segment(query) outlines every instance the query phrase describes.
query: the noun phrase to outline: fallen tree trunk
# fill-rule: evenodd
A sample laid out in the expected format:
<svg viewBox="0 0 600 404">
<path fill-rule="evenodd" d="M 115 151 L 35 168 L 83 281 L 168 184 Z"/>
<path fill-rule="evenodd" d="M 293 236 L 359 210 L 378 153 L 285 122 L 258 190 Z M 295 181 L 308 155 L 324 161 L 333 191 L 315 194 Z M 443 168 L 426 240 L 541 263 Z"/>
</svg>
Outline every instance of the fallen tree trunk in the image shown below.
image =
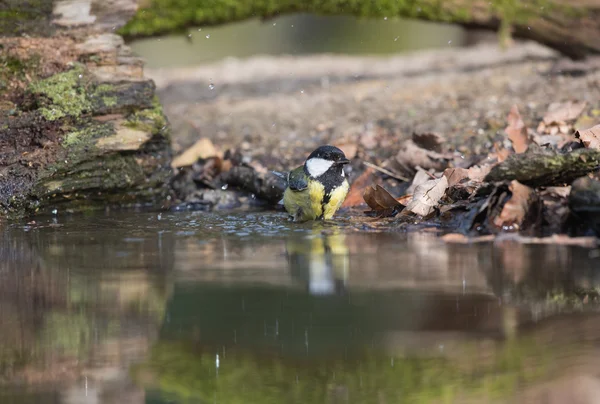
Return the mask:
<svg viewBox="0 0 600 404">
<path fill-rule="evenodd" d="M 245 0 L 217 0 L 208 2 L 203 0 L 152 0 L 143 3 L 143 7 L 120 32 L 129 37 L 156 35 L 179 31 L 192 26 L 221 24 L 256 17 L 267 18 L 287 13 L 304 12 L 328 15 L 352 15 L 371 18 L 399 17 L 460 24 L 469 27 L 485 28 L 499 31 L 502 39 L 509 40 L 511 33 L 516 37 L 535 40 L 574 58 L 581 58 L 587 55 L 600 53 L 600 2 L 593 0 L 529 0 L 517 1 L 495 0 L 376 0 L 372 1 L 332 0 L 281 0 L 277 1 L 263 0 L 249 2 Z"/>
</svg>

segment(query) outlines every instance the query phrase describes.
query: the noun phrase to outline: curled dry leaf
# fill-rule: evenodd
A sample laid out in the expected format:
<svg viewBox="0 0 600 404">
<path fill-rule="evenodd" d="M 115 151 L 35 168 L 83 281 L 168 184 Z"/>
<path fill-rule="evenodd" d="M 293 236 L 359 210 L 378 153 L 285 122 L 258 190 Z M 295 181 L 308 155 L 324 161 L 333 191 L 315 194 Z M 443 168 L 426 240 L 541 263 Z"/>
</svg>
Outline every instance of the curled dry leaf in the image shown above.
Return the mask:
<svg viewBox="0 0 600 404">
<path fill-rule="evenodd" d="M 587 105 L 587 102 L 583 101 L 570 101 L 566 102 L 557 102 L 550 104 L 546 113 L 543 118 L 543 123 L 546 125 L 550 125 L 554 123 L 563 123 L 577 119 Z"/>
<path fill-rule="evenodd" d="M 576 131 L 575 137 L 580 139 L 583 144 L 586 148 L 600 149 L 600 124 L 593 127 L 585 130 Z"/>
<path fill-rule="evenodd" d="M 200 159 L 205 159 L 218 156 L 218 152 L 210 139 L 205 138 L 201 138 L 190 147 L 181 154 L 173 159 L 172 164 L 172 168 L 178 168 L 188 166 L 190 166 L 195 163 Z"/>
<path fill-rule="evenodd" d="M 448 179 L 443 175 L 441 178 L 428 181 L 416 187 L 411 202 L 407 205 L 406 209 L 420 216 L 427 216 L 434 212 L 435 208 L 439 205 L 439 201 L 442 197 L 448 187 Z"/>
<path fill-rule="evenodd" d="M 505 129 L 505 132 L 511 142 L 516 153 L 522 153 L 526 151 L 531 141 L 529 138 L 525 124 L 522 119 L 517 106 L 513 105 L 507 117 L 508 125 Z"/>
<path fill-rule="evenodd" d="M 373 182 L 373 178 L 374 168 L 368 167 L 360 176 L 353 181 L 348 194 L 342 206 L 343 207 L 353 207 L 361 205 L 365 202 L 363 196 L 367 187 Z"/>
<path fill-rule="evenodd" d="M 368 206 L 374 211 L 380 214 L 388 215 L 392 214 L 393 210 L 403 205 L 393 197 L 389 192 L 379 185 L 371 185 L 365 189 L 363 197 Z"/>
<path fill-rule="evenodd" d="M 511 228 L 518 230 L 521 228 L 533 204 L 539 202 L 539 198 L 533 189 L 514 180 L 509 184 L 509 190 L 512 194 L 509 200 L 504 205 L 499 215 L 492 219 L 494 224 L 497 228 Z"/>
</svg>

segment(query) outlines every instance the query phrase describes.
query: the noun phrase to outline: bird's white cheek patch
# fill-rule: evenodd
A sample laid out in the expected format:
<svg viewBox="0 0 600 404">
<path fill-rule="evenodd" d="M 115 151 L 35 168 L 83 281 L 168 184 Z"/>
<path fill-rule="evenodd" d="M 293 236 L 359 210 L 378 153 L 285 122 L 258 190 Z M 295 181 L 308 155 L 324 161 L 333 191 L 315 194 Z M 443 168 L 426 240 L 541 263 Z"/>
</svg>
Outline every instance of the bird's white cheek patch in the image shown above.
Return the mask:
<svg viewBox="0 0 600 404">
<path fill-rule="evenodd" d="M 310 158 L 306 163 L 309 174 L 313 177 L 318 177 L 328 171 L 334 162 L 319 158 Z"/>
</svg>

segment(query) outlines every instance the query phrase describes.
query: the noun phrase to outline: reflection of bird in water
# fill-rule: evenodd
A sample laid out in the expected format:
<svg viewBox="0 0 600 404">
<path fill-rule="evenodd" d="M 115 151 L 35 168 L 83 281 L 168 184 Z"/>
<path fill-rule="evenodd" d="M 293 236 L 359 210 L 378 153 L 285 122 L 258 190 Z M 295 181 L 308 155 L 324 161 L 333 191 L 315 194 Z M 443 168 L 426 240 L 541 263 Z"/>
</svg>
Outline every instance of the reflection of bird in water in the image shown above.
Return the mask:
<svg viewBox="0 0 600 404">
<path fill-rule="evenodd" d="M 316 232 L 312 235 L 289 238 L 286 242 L 286 249 L 292 277 L 305 284 L 309 293 L 321 295 L 328 294 L 340 294 L 344 292 L 349 270 L 349 253 L 346 243 L 345 235 L 337 233 L 331 234 L 323 234 Z"/>
</svg>

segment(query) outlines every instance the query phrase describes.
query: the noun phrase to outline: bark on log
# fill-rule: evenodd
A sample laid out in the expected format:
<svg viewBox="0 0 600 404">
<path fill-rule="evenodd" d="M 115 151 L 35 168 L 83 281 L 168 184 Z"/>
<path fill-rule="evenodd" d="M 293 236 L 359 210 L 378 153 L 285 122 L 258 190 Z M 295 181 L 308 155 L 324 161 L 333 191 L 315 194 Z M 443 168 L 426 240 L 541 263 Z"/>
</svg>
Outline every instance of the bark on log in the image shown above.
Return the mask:
<svg viewBox="0 0 600 404">
<path fill-rule="evenodd" d="M 522 183 L 533 187 L 569 184 L 576 179 L 598 169 L 600 165 L 600 151 L 593 149 L 579 149 L 569 153 L 561 154 L 551 152 L 541 152 L 517 154 L 511 155 L 503 162 L 493 167 L 484 180 L 488 182 L 517 180 Z"/>
<path fill-rule="evenodd" d="M 4 19 L 0 29 L 20 33 L 23 28 L 31 35 L 0 38 L 0 217 L 22 217 L 33 213 L 87 209 L 109 205 L 135 205 L 161 202 L 168 192 L 168 183 L 172 172 L 170 167 L 171 151 L 168 125 L 156 96 L 154 83 L 143 76 L 142 61 L 134 56 L 119 35 L 104 33 L 106 24 L 115 21 L 111 13 L 92 16 L 82 11 L 81 4 L 91 6 L 91 1 L 54 2 L 45 0 L 25 2 L 9 0 L 0 11 L 0 16 L 13 17 Z M 52 16 L 48 10 L 62 10 L 62 14 Z M 38 29 L 27 23 L 33 20 L 39 23 Z M 59 25 L 70 25 L 70 30 L 62 30 Z M 132 1 L 124 0 L 119 3 L 126 6 Z M 22 6 L 19 13 L 14 11 L 16 6 Z"/>
<path fill-rule="evenodd" d="M 489 0 L 380 0 L 359 2 L 350 0 L 335 1 L 329 0 L 282 0 L 275 2 L 269 0 L 249 1 L 243 0 L 217 0 L 209 2 L 202 0 L 183 1 L 179 0 L 150 0 L 121 31 L 126 37 L 148 36 L 180 31 L 192 26 L 221 24 L 256 17 L 266 18 L 287 13 L 302 12 L 330 15 L 352 15 L 371 18 L 400 17 L 461 24 L 465 26 L 499 30 L 501 38 L 509 39 L 511 33 L 516 37 L 535 40 L 574 58 L 581 58 L 587 55 L 600 53 L 600 2 L 593 0 L 525 0 L 521 1 Z"/>
</svg>

